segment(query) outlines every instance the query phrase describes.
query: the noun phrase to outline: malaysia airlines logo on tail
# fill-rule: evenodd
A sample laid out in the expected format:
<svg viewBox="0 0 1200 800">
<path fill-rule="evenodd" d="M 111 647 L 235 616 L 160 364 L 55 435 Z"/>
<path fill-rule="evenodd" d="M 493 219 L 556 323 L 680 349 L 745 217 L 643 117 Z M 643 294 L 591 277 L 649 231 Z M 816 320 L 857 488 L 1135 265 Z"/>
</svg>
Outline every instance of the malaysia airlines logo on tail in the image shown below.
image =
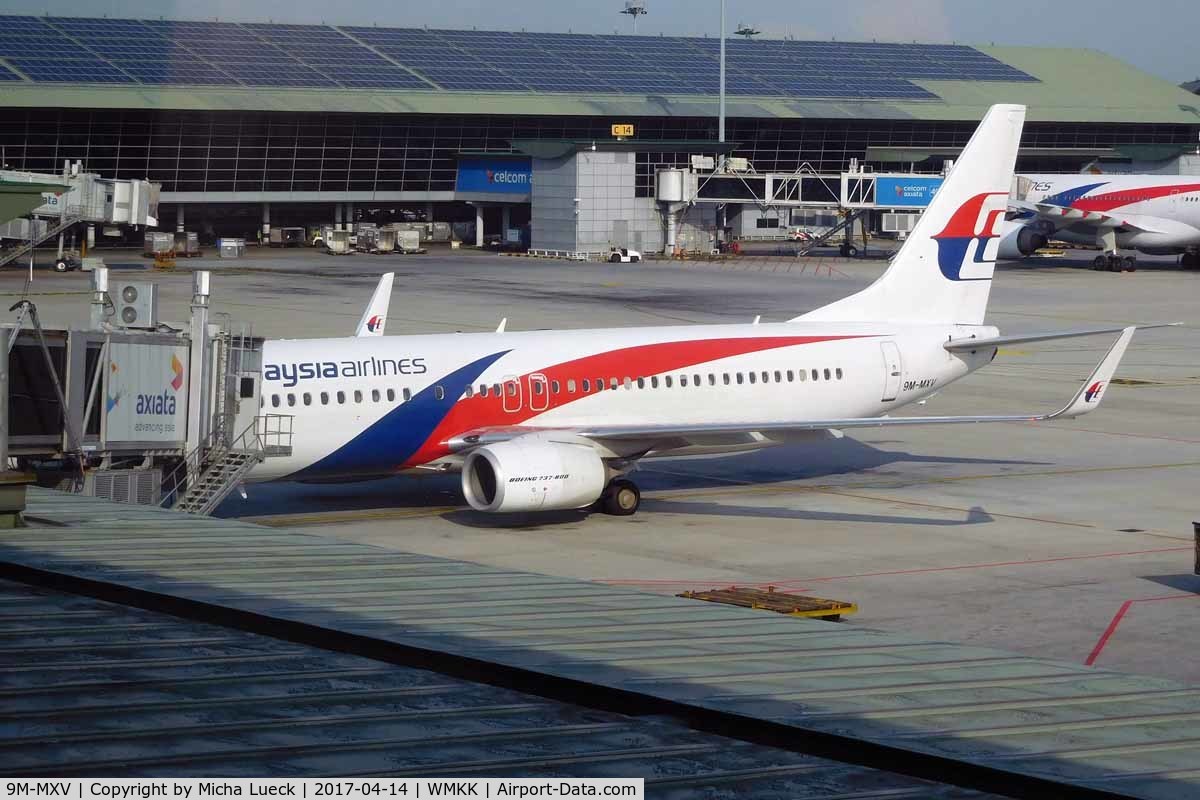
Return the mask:
<svg viewBox="0 0 1200 800">
<path fill-rule="evenodd" d="M 1097 381 L 1089 386 L 1085 392 L 1084 399 L 1086 403 L 1098 402 L 1104 387 L 1104 381 Z"/>
<path fill-rule="evenodd" d="M 380 315 L 375 315 L 370 318 L 366 324 L 367 330 L 373 333 L 378 329 L 382 327 L 383 321 Z"/>
<path fill-rule="evenodd" d="M 950 281 L 990 280 L 992 267 L 995 260 L 995 249 L 988 253 L 988 245 L 999 238 L 998 230 L 1007 208 L 1007 193 L 980 193 L 967 200 L 953 214 L 942 231 L 932 237 L 937 242 L 939 267 L 944 276 Z M 986 274 L 972 275 L 963 275 L 963 270 L 970 264 L 987 264 Z"/>
</svg>

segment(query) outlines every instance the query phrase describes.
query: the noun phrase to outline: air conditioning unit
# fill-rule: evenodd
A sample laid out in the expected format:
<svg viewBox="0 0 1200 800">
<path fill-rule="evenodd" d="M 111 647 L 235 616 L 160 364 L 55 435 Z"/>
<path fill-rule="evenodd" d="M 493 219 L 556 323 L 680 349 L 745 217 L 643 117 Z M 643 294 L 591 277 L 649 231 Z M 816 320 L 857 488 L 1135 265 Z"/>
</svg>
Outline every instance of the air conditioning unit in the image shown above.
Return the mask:
<svg viewBox="0 0 1200 800">
<path fill-rule="evenodd" d="M 158 309 L 157 285 L 149 282 L 118 282 L 115 287 L 115 291 L 110 292 L 110 296 L 115 306 L 115 313 L 112 318 L 113 324 L 121 327 L 134 328 L 156 328 L 158 323 Z"/>
<path fill-rule="evenodd" d="M 161 499 L 162 469 L 119 470 L 90 470 L 86 473 L 82 494 L 106 499 L 114 502 L 144 505 L 158 505 Z"/>
</svg>

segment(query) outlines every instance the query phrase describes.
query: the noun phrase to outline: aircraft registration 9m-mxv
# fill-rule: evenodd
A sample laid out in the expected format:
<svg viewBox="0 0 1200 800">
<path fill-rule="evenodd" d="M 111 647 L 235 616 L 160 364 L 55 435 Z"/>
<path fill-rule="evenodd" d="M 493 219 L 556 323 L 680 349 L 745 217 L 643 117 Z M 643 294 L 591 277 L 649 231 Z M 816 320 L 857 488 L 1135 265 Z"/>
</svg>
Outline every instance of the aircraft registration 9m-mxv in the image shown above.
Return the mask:
<svg viewBox="0 0 1200 800">
<path fill-rule="evenodd" d="M 626 476 L 641 458 L 738 451 L 837 435 L 844 428 L 1027 421 L 1075 417 L 1097 407 L 1135 328 L 1005 337 L 983 322 L 1025 113 L 1023 106 L 997 105 L 990 109 L 927 211 L 881 278 L 861 292 L 783 323 L 516 332 L 381 337 L 370 307 L 357 338 L 266 342 L 262 399 L 267 412 L 294 415 L 293 451 L 288 458 L 269 459 L 251 473 L 251 480 L 345 481 L 427 470 L 461 471 L 465 500 L 480 512 L 513 512 L 592 507 L 623 516 L 637 511 L 641 493 Z M 1001 344 L 1119 331 L 1119 338 L 1069 404 L 1054 413 L 993 416 L 891 417 L 889 412 L 928 396 L 990 362 Z"/>
</svg>

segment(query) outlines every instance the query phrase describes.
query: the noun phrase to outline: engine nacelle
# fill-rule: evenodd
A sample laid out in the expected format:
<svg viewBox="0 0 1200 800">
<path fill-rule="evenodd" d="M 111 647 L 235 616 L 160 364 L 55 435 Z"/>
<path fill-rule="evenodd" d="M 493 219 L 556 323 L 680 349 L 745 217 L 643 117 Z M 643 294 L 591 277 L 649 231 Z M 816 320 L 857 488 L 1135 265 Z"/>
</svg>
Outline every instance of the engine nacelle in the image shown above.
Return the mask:
<svg viewBox="0 0 1200 800">
<path fill-rule="evenodd" d="M 1031 255 L 1039 249 L 1046 246 L 1048 242 L 1048 236 L 1034 225 L 1013 220 L 1004 222 L 1001 228 L 1001 236 L 996 257 L 1005 260 L 1018 260 L 1026 256 Z"/>
<path fill-rule="evenodd" d="M 607 470 L 600 456 L 588 444 L 549 439 L 546 434 L 530 434 L 474 450 L 466 458 L 462 471 L 462 489 L 468 503 L 474 510 L 500 513 L 574 509 L 588 506 L 599 499 L 607 483 Z"/>
</svg>

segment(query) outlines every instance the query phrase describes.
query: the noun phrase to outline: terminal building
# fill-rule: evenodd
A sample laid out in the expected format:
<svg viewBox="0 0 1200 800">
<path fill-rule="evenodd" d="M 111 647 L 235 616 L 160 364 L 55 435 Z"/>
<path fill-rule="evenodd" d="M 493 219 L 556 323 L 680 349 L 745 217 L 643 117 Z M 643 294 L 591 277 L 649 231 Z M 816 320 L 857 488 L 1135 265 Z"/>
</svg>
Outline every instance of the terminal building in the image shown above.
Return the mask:
<svg viewBox="0 0 1200 800">
<path fill-rule="evenodd" d="M 1020 102 L 1030 107 L 1018 169 L 1022 171 L 1191 170 L 1200 130 L 1200 104 L 1185 90 L 1095 50 L 760 39 L 727 41 L 726 141 L 720 141 L 717 111 L 719 41 L 713 38 L 513 32 L 262 23 L 4 16 L 0 23 L 0 147 L 8 169 L 52 173 L 68 161 L 109 179 L 147 179 L 161 185 L 160 225 L 210 236 L 254 236 L 275 226 L 435 220 L 473 228 L 477 243 L 518 233 L 534 248 L 565 250 L 704 248 L 715 236 L 747 236 L 787 226 L 816 208 L 838 205 L 847 188 L 832 185 L 841 173 L 935 173 L 963 146 L 989 104 Z"/>
</svg>

